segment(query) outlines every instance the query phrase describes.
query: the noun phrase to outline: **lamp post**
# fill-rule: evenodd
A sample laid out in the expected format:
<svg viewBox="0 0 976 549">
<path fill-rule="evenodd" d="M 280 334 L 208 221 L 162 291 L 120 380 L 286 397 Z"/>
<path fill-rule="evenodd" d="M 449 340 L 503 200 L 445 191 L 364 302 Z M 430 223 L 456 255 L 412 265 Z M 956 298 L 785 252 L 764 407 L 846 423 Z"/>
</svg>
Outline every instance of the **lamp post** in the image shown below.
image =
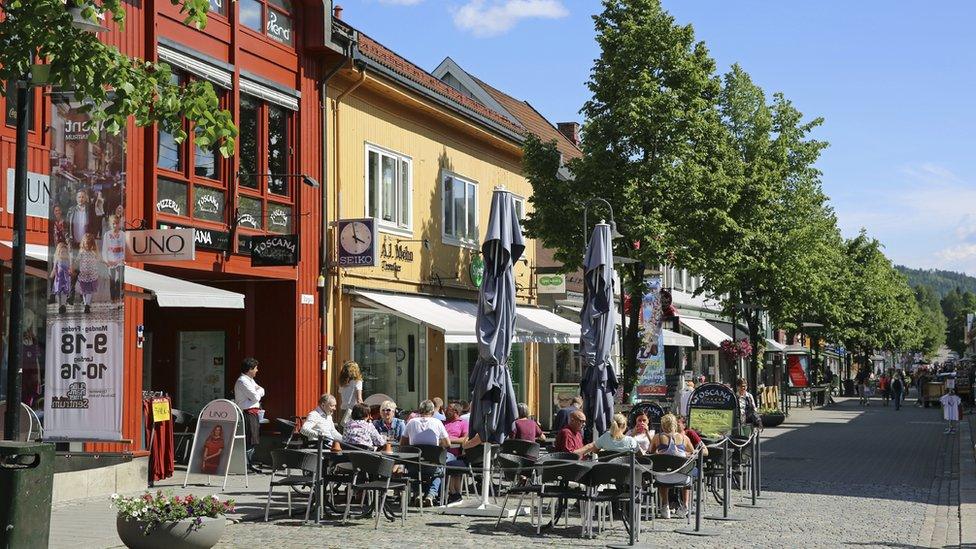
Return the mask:
<svg viewBox="0 0 976 549">
<path fill-rule="evenodd" d="M 28 134 L 32 111 L 30 98 L 31 86 L 44 84 L 33 80 L 33 71 L 29 69 L 16 83 L 16 129 L 12 253 L 9 321 L 7 339 L 7 385 L 4 438 L 8 440 L 20 439 L 20 427 L 22 379 L 23 329 L 26 259 L 26 225 L 28 154 Z M 72 16 L 72 27 L 93 34 L 109 30 L 83 17 L 79 6 L 72 5 L 65 8 Z M 28 61 L 28 66 L 33 65 L 34 57 L 32 52 Z M 16 16 L 8 12 L 8 17 Z"/>
</svg>

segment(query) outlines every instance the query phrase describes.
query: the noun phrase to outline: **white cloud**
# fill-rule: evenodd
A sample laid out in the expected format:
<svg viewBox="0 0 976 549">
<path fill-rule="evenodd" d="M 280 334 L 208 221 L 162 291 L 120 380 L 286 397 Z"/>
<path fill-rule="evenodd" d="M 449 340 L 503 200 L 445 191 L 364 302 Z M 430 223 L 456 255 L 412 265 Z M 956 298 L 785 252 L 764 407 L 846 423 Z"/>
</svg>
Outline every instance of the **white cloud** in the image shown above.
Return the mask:
<svg viewBox="0 0 976 549">
<path fill-rule="evenodd" d="M 520 20 L 532 18 L 556 19 L 568 16 L 569 12 L 560 0 L 470 0 L 454 13 L 454 23 L 458 28 L 468 31 L 479 37 L 488 37 L 503 34 L 515 26 Z"/>
<path fill-rule="evenodd" d="M 392 5 L 412 6 L 420 3 L 424 0 L 379 0 L 379 3 L 383 4 Z"/>
</svg>

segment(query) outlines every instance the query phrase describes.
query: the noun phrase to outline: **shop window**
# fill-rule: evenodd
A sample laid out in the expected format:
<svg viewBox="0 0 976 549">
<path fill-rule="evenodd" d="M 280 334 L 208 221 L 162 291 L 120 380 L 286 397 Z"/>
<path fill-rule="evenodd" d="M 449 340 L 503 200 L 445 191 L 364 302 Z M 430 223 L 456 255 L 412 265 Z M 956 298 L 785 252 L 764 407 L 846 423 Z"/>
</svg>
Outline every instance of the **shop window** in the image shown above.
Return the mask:
<svg viewBox="0 0 976 549">
<path fill-rule="evenodd" d="M 353 309 L 353 359 L 359 363 L 363 376 L 363 397 L 378 394 L 384 394 L 392 398 L 400 409 L 416 409 L 420 401 L 427 398 L 425 383 L 427 366 L 424 332 L 425 328 L 417 323 L 383 312 L 359 309 Z"/>
<path fill-rule="evenodd" d="M 290 46 L 294 44 L 294 19 L 293 8 L 291 0 L 239 0 L 240 8 L 240 20 L 241 24 L 267 36 L 276 41 Z"/>
<path fill-rule="evenodd" d="M 476 246 L 478 235 L 477 185 L 452 174 L 443 174 L 442 179 L 442 213 L 442 223 L 444 240 L 450 243 Z"/>
<path fill-rule="evenodd" d="M 525 402 L 526 398 L 525 393 L 525 355 L 524 344 L 513 344 L 509 358 L 509 367 L 515 394 L 518 402 Z"/>
<path fill-rule="evenodd" d="M 477 344 L 447 344 L 446 394 L 449 401 L 470 400 L 469 387 L 469 381 L 470 373 L 473 369 L 478 358 Z"/>
<path fill-rule="evenodd" d="M 176 216 L 216 223 L 227 223 L 226 206 L 226 179 L 224 171 L 225 161 L 215 146 L 201 147 L 195 143 L 194 133 L 188 122 L 184 121 L 184 128 L 189 136 L 181 143 L 177 143 L 174 135 L 161 129 L 158 132 L 157 165 L 159 173 L 157 181 L 156 211 L 167 216 Z M 189 75 L 175 71 L 171 79 L 174 84 L 185 85 L 189 80 Z M 219 95 L 221 107 L 225 106 L 226 98 Z"/>
<path fill-rule="evenodd" d="M 43 413 L 45 361 L 46 324 L 48 279 L 27 275 L 25 282 L 23 330 L 23 351 L 21 359 L 22 377 L 21 400 L 37 412 L 43 423 Z M 0 395 L 6 396 L 8 337 L 9 323 L 10 291 L 12 284 L 10 270 L 3 269 L 3 313 L 2 356 L 0 363 Z"/>
<path fill-rule="evenodd" d="M 292 111 L 278 105 L 268 103 L 248 95 L 241 95 L 239 138 L 241 168 L 238 177 L 239 183 L 237 205 L 238 226 L 245 229 L 263 230 L 283 234 L 291 233 L 294 228 L 293 217 L 294 213 L 293 190 L 297 180 L 293 177 L 286 177 L 293 173 L 291 158 L 292 126 Z"/>
<path fill-rule="evenodd" d="M 178 216 L 188 216 L 187 203 L 187 198 L 188 186 L 186 183 L 160 177 L 157 183 L 157 197 L 156 208 L 157 212 Z"/>
<path fill-rule="evenodd" d="M 412 160 L 408 157 L 367 144 L 366 149 L 367 165 L 366 192 L 367 200 L 366 209 L 367 215 L 377 219 L 382 226 L 411 231 Z"/>
<path fill-rule="evenodd" d="M 578 359 L 579 349 L 579 345 L 563 344 L 556 345 L 555 362 L 555 383 L 578 383 L 581 379 L 581 373 L 580 362 Z"/>
</svg>

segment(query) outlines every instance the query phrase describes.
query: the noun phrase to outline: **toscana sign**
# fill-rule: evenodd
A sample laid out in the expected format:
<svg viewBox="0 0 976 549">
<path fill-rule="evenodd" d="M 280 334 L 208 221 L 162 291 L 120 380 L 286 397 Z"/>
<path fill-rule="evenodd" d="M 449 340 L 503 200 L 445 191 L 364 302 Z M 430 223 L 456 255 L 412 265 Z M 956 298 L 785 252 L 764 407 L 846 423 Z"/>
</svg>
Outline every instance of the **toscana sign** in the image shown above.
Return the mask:
<svg viewBox="0 0 976 549">
<path fill-rule="evenodd" d="M 298 264 L 299 258 L 299 240 L 297 234 L 284 235 L 254 236 L 250 238 L 251 250 L 251 266 L 294 266 Z"/>
<path fill-rule="evenodd" d="M 704 436 L 723 436 L 731 432 L 739 426 L 738 397 L 730 387 L 717 383 L 706 383 L 695 389 L 689 400 L 689 409 L 688 426 L 696 430 Z"/>
</svg>

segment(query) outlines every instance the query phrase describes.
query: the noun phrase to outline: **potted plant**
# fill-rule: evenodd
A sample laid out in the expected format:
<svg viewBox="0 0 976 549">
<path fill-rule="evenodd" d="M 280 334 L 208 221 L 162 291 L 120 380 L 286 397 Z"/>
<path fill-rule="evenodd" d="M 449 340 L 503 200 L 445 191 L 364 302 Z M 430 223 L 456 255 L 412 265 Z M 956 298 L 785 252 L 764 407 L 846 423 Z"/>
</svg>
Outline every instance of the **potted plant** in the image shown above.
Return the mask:
<svg viewBox="0 0 976 549">
<path fill-rule="evenodd" d="M 762 421 L 763 427 L 777 427 L 785 421 L 785 414 L 777 408 L 773 406 L 765 407 L 760 409 L 760 416 Z"/>
<path fill-rule="evenodd" d="M 124 497 L 114 493 L 111 497 L 112 503 L 118 511 L 117 520 L 117 531 L 120 538 L 127 547 L 138 549 L 209 549 L 219 541 L 226 524 L 225 514 L 234 510 L 234 500 L 221 501 L 215 494 L 200 498 L 190 495 L 183 497 L 170 495 L 157 491 L 155 495 L 148 492 L 139 497 Z"/>
</svg>

